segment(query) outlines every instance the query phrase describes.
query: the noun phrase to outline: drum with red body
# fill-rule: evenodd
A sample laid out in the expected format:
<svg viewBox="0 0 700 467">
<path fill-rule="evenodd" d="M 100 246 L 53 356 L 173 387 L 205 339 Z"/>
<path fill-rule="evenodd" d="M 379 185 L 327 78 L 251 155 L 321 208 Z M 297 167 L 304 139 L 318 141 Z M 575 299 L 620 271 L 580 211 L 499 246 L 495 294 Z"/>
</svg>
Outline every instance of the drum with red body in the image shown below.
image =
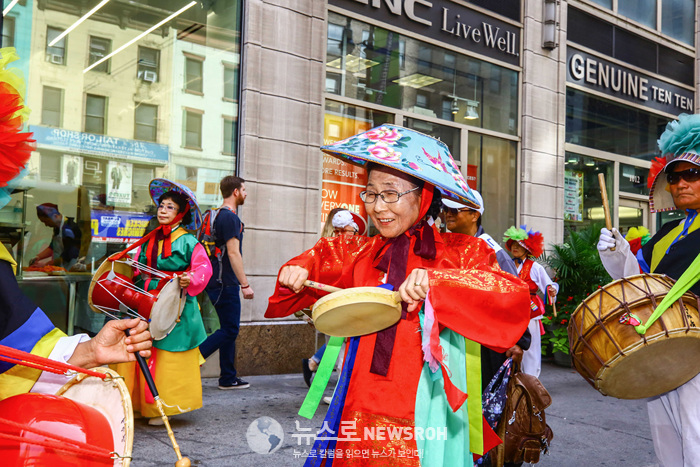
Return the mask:
<svg viewBox="0 0 700 467">
<path fill-rule="evenodd" d="M 106 259 L 95 273 L 88 292 L 88 303 L 93 310 L 111 315 L 122 313 L 140 317 L 149 321 L 149 329 L 155 340 L 164 339 L 175 326 L 184 309 L 185 301 L 179 281 L 173 274 L 155 270 L 128 258 L 123 260 Z M 151 275 L 156 274 L 155 280 L 161 281 L 157 289 L 146 291 L 134 283 L 134 277 L 138 271 L 148 271 Z"/>
<path fill-rule="evenodd" d="M 13 396 L 0 401 L 0 413 L 2 418 L 12 421 L 13 425 L 0 426 L 0 433 L 23 438 L 20 442 L 0 436 L 0 457 L 3 465 L 62 466 L 90 467 L 105 466 L 129 466 L 133 441 L 133 413 L 130 396 L 122 379 L 114 371 L 104 368 L 94 370 L 110 374 L 106 380 L 83 374 L 78 375 L 54 395 L 29 393 Z M 89 455 L 98 449 L 107 455 Z M 46 432 L 45 436 L 32 430 Z"/>
</svg>

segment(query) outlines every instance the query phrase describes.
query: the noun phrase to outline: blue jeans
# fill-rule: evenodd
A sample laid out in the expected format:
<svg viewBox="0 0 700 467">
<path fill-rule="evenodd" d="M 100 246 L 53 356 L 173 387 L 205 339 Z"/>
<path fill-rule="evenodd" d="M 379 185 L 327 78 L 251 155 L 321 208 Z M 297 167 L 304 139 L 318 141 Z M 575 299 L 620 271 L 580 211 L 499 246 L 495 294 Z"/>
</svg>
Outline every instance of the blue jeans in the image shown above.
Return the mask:
<svg viewBox="0 0 700 467">
<path fill-rule="evenodd" d="M 220 354 L 220 372 L 219 385 L 232 385 L 238 376 L 235 368 L 235 346 L 240 326 L 241 304 L 239 286 L 224 286 L 221 288 L 207 289 L 207 294 L 214 305 L 220 322 L 220 328 L 207 338 L 199 347 L 202 356 L 206 359 L 218 349 Z"/>
<path fill-rule="evenodd" d="M 325 344 L 320 348 L 318 349 L 311 359 L 315 361 L 318 364 L 321 360 L 324 354 L 326 348 L 326 344 Z"/>
</svg>

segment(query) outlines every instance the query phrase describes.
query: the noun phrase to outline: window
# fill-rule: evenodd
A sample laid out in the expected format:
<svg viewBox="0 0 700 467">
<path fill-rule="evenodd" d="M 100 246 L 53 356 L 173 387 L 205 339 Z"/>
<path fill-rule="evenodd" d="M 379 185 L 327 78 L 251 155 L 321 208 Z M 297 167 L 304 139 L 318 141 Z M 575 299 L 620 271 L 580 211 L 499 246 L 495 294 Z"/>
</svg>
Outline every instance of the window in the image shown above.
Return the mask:
<svg viewBox="0 0 700 467">
<path fill-rule="evenodd" d="M 61 127 L 62 113 L 62 97 L 63 91 L 62 89 L 45 86 L 43 88 L 42 108 L 41 121 L 43 125 L 57 127 Z"/>
<path fill-rule="evenodd" d="M 89 66 L 99 61 L 104 57 L 111 53 L 111 41 L 112 40 L 94 36 L 90 36 L 89 41 Z M 108 73 L 110 72 L 110 60 L 105 60 L 90 70 L 93 71 Z"/>
<path fill-rule="evenodd" d="M 2 47 L 14 47 L 15 23 L 15 18 L 13 17 L 7 16 L 3 18 L 2 39 Z"/>
<path fill-rule="evenodd" d="M 197 111 L 185 110 L 185 129 L 184 133 L 185 137 L 184 145 L 186 148 L 201 149 L 202 135 L 202 113 Z"/>
<path fill-rule="evenodd" d="M 197 59 L 186 57 L 185 62 L 185 91 L 202 94 L 203 92 L 203 62 Z"/>
<path fill-rule="evenodd" d="M 656 12 L 657 0 L 618 0 L 618 13 L 642 24 L 651 28 L 656 29 Z"/>
<path fill-rule="evenodd" d="M 46 61 L 59 65 L 65 65 L 66 50 L 67 40 L 65 36 L 54 43 L 54 40 L 65 31 L 62 29 L 48 27 L 47 30 L 46 55 Z"/>
<path fill-rule="evenodd" d="M 223 153 L 229 155 L 236 155 L 237 139 L 237 120 L 232 117 L 225 116 L 223 119 Z"/>
<path fill-rule="evenodd" d="M 695 4 L 694 0 L 663 0 L 662 4 L 661 21 L 661 29 L 662 33 L 690 45 L 694 45 L 694 16 Z"/>
<path fill-rule="evenodd" d="M 157 114 L 158 107 L 154 105 L 139 103 L 135 110 L 135 125 L 134 138 L 138 140 L 155 142 L 157 139 Z"/>
<path fill-rule="evenodd" d="M 87 94 L 86 99 L 85 126 L 84 132 L 98 134 L 105 134 L 106 108 L 107 106 L 106 97 L 102 96 Z"/>
<path fill-rule="evenodd" d="M 158 82 L 160 50 L 139 46 L 138 53 L 137 78 L 151 83 Z"/>
<path fill-rule="evenodd" d="M 226 66 L 224 68 L 224 99 L 232 101 L 237 101 L 238 83 L 238 69 Z"/>
</svg>

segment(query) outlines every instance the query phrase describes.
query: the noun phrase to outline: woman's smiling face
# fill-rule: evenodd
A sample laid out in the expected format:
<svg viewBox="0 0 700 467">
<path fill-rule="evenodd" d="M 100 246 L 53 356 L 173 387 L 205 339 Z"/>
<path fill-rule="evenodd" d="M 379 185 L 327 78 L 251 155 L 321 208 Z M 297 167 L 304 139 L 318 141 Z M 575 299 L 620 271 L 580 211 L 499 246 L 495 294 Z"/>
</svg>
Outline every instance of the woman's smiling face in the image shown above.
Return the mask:
<svg viewBox="0 0 700 467">
<path fill-rule="evenodd" d="M 420 212 L 420 189 L 401 196 L 396 203 L 387 203 L 378 195 L 373 203 L 365 203 L 366 210 L 381 235 L 386 238 L 392 238 L 397 237 L 407 231 L 418 219 Z M 402 193 L 417 187 L 410 181 L 411 177 L 391 168 L 383 167 L 372 168 L 369 176 L 366 191 L 376 193 L 380 193 L 384 191 L 394 191 Z"/>
<path fill-rule="evenodd" d="M 171 199 L 163 199 L 158 207 L 157 214 L 157 219 L 159 223 L 165 225 L 170 224 L 174 220 L 177 215 L 179 211 L 179 206 Z"/>
</svg>

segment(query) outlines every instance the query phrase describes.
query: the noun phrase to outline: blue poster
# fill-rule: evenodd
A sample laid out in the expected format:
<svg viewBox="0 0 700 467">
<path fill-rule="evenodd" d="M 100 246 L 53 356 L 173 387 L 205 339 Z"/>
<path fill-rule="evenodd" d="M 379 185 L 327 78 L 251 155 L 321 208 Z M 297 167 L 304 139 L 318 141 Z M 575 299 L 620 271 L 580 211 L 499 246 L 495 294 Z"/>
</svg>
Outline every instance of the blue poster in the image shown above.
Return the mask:
<svg viewBox="0 0 700 467">
<path fill-rule="evenodd" d="M 34 133 L 34 137 L 39 148 L 45 147 L 49 149 L 111 158 L 148 162 L 160 162 L 164 164 L 168 162 L 169 150 L 167 145 L 127 139 L 104 135 L 100 135 L 56 128 L 52 128 L 35 125 L 29 125 L 29 131 Z"/>
<path fill-rule="evenodd" d="M 148 223 L 152 216 L 144 213 L 139 213 L 119 211 L 101 210 L 91 210 L 91 219 L 92 241 L 100 243 L 129 243 L 143 236 Z"/>
</svg>

